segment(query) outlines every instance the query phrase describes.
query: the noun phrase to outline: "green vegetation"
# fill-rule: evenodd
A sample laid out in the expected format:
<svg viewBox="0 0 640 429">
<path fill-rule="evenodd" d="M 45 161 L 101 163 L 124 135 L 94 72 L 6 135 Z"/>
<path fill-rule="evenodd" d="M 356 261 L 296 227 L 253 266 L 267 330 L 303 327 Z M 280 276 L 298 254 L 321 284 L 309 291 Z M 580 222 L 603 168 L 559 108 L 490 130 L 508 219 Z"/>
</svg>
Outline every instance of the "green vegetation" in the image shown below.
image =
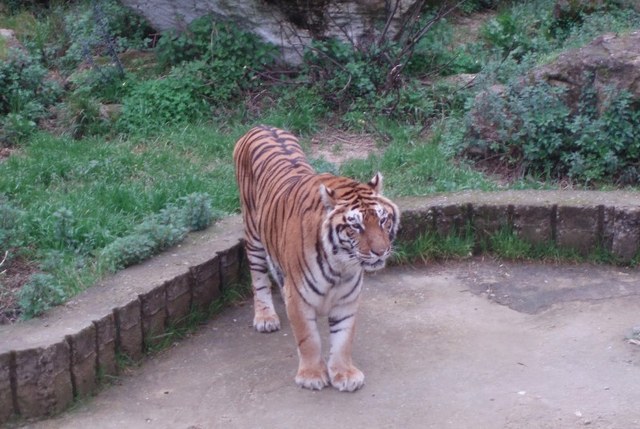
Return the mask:
<svg viewBox="0 0 640 429">
<path fill-rule="evenodd" d="M 617 94 L 602 112 L 594 110 L 592 89 L 585 88 L 580 111 L 571 113 L 548 87 L 518 85 L 518 79 L 532 67 L 549 61 L 565 48 L 583 45 L 604 31 L 624 32 L 640 26 L 640 14 L 613 1 L 593 10 L 580 10 L 559 20 L 552 17 L 553 0 L 526 1 L 468 0 L 455 11 L 428 9 L 409 17 L 396 39 L 381 32 L 370 44 L 358 45 L 332 39 L 312 42 L 298 68 L 279 64 L 276 49 L 232 25 L 206 16 L 191 22 L 185 32 L 158 35 L 141 19 L 114 0 L 51 3 L 46 10 L 33 3 L 10 2 L 0 13 L 0 27 L 14 30 L 20 46 L 0 42 L 0 152 L 0 208 L 0 296 L 17 295 L 23 317 L 32 316 L 94 284 L 104 274 L 139 261 L 181 240 L 187 231 L 201 228 L 223 215 L 239 210 L 231 155 L 234 142 L 250 127 L 261 122 L 292 130 L 306 146 L 311 135 L 326 126 L 370 135 L 378 142 L 378 151 L 362 160 L 349 160 L 339 167 L 319 158 L 311 161 L 319 169 L 367 180 L 379 169 L 385 175 L 385 192 L 392 197 L 469 189 L 496 189 L 502 186 L 473 168 L 475 164 L 497 159 L 503 170 L 518 170 L 520 179 L 510 186 L 553 186 L 556 179 L 591 186 L 638 182 L 639 128 L 637 103 L 626 94 Z M 399 253 L 399 258 L 468 255 L 476 244 L 458 236 L 422 238 Z M 474 107 L 490 118 L 501 119 L 498 132 L 510 136 L 496 145 L 472 134 L 478 118 L 472 114 Z M 35 271 L 20 291 L 5 287 L 12 263 L 27 260 Z M 480 11 L 488 17 L 474 37 L 459 37 L 458 18 Z M 511 237 L 490 245 L 513 258 L 533 251 Z M 477 97 L 478 92 L 497 83 L 504 85 L 506 97 Z M 460 73 L 478 73 L 471 88 L 450 76 Z"/>
<path fill-rule="evenodd" d="M 595 249 L 587 255 L 583 255 L 573 249 L 563 248 L 552 242 L 533 244 L 520 238 L 516 232 L 509 228 L 505 227 L 487 236 L 479 238 L 470 225 L 462 231 L 453 231 L 447 234 L 440 234 L 436 232 L 427 232 L 411 240 L 399 240 L 395 249 L 392 264 L 402 264 L 443 260 L 457 260 L 467 258 L 477 254 L 483 254 L 506 260 L 526 261 L 530 260 L 554 262 L 570 262 L 574 263 L 587 262 L 598 264 L 620 264 L 619 260 L 609 252 L 599 247 Z M 638 261 L 631 261 L 628 265 L 636 265 Z"/>
</svg>

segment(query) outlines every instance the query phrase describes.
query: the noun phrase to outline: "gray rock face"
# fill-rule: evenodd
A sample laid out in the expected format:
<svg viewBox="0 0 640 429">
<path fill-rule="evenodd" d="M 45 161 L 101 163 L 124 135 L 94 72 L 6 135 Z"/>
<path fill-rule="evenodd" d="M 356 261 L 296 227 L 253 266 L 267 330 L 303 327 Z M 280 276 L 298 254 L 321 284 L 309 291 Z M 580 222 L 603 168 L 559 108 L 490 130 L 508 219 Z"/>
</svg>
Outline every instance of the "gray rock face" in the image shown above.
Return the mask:
<svg viewBox="0 0 640 429">
<path fill-rule="evenodd" d="M 352 42 L 356 45 L 373 36 L 375 31 L 384 27 L 387 17 L 391 16 L 389 34 L 393 36 L 398 30 L 403 18 L 418 1 L 414 0 L 400 0 L 396 1 L 374 0 L 355 1 L 325 0 L 245 0 L 241 1 L 219 0 L 182 1 L 178 0 L 122 0 L 123 4 L 145 17 L 156 30 L 161 31 L 170 29 L 183 30 L 193 20 L 204 15 L 212 14 L 224 19 L 234 21 L 244 29 L 253 32 L 265 40 L 281 48 L 284 61 L 290 63 L 299 63 L 303 47 L 309 44 L 312 39 L 334 37 Z"/>
</svg>

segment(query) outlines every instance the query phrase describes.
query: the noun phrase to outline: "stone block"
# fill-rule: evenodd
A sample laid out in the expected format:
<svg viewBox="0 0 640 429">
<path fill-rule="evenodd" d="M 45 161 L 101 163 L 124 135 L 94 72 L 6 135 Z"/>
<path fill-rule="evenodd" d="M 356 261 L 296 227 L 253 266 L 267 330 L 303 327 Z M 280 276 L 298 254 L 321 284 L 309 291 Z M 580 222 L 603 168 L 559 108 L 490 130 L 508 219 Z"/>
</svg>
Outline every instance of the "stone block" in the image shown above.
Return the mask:
<svg viewBox="0 0 640 429">
<path fill-rule="evenodd" d="M 402 212 L 401 222 L 398 234 L 398 241 L 411 241 L 424 234 L 434 232 L 435 228 L 435 219 L 434 210 L 432 208 L 423 211 L 419 210 L 409 210 Z"/>
<path fill-rule="evenodd" d="M 587 254 L 594 250 L 598 243 L 601 233 L 600 207 L 558 206 L 557 212 L 556 229 L 556 238 L 557 244 L 561 247 L 573 249 L 582 254 Z"/>
<path fill-rule="evenodd" d="M 166 321 L 166 289 L 164 284 L 144 294 L 138 295 L 141 303 L 142 321 L 143 337 L 147 345 L 155 344 L 160 336 L 165 333 Z"/>
<path fill-rule="evenodd" d="M 99 378 L 106 376 L 115 376 L 118 372 L 118 368 L 116 358 L 116 352 L 117 334 L 114 314 L 112 313 L 100 319 L 93 322 L 96 330 L 97 344 L 97 373 Z"/>
<path fill-rule="evenodd" d="M 193 280 L 192 307 L 201 311 L 207 310 L 209 306 L 220 294 L 221 275 L 220 272 L 220 257 L 217 256 L 199 265 L 191 267 L 190 270 Z"/>
<path fill-rule="evenodd" d="M 11 352 L 7 352 L 0 355 L 0 426 L 9 420 L 9 419 L 15 412 L 13 404 L 13 398 L 11 382 L 11 369 L 12 357 Z"/>
<path fill-rule="evenodd" d="M 615 235 L 615 228 L 614 228 L 617 209 L 614 207 L 604 207 L 603 214 L 603 221 L 602 230 L 601 243 L 604 249 L 608 251 L 612 251 L 614 235 Z"/>
<path fill-rule="evenodd" d="M 227 287 L 239 283 L 241 278 L 241 265 L 243 250 L 242 243 L 238 242 L 238 243 L 226 250 L 218 253 L 219 261 L 220 259 L 220 269 L 221 287 Z"/>
<path fill-rule="evenodd" d="M 461 234 L 464 232 L 470 221 L 470 205 L 449 205 L 445 206 L 437 206 L 433 207 L 435 218 L 435 230 L 440 235 Z"/>
<path fill-rule="evenodd" d="M 75 334 L 66 337 L 70 347 L 71 361 L 71 373 L 75 396 L 87 396 L 94 393 L 97 385 L 96 380 L 97 361 L 96 338 L 96 327 L 92 324 Z"/>
<path fill-rule="evenodd" d="M 73 401 L 73 390 L 70 369 L 70 349 L 68 344 L 65 340 L 47 347 L 15 351 L 16 379 L 16 394 L 18 409 L 21 416 L 28 418 L 45 416 L 59 413 Z"/>
<path fill-rule="evenodd" d="M 473 208 L 473 224 L 477 240 L 482 240 L 493 235 L 503 229 L 511 227 L 511 210 L 509 206 L 503 205 L 478 205 Z"/>
<path fill-rule="evenodd" d="M 167 324 L 175 324 L 188 315 L 191 307 L 192 291 L 192 281 L 193 277 L 190 273 L 186 273 L 166 282 L 165 286 L 166 292 Z"/>
<path fill-rule="evenodd" d="M 622 210 L 616 210 L 613 223 L 613 233 L 611 250 L 614 255 L 624 262 L 629 262 L 637 255 L 640 250 L 640 208 L 634 207 L 629 207 Z"/>
<path fill-rule="evenodd" d="M 118 351 L 126 355 L 135 361 L 140 360 L 143 356 L 143 337 L 141 311 L 141 305 L 139 299 L 135 299 L 127 304 L 114 310 L 114 314 L 116 323 L 118 339 L 117 338 Z"/>
<path fill-rule="evenodd" d="M 556 221 L 552 217 L 554 211 L 552 206 L 540 206 L 516 205 L 513 210 L 513 227 L 518 236 L 525 241 L 534 244 L 539 244 L 549 242 L 554 239 L 553 226 L 552 222 Z"/>
</svg>

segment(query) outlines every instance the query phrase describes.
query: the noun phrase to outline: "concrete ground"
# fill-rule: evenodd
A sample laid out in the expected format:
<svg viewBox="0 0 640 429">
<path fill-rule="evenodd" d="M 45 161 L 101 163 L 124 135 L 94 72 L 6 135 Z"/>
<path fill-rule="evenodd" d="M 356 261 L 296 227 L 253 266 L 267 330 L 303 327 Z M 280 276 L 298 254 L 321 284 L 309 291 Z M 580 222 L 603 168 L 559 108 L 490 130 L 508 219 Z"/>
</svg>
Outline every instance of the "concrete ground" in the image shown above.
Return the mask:
<svg viewBox="0 0 640 429">
<path fill-rule="evenodd" d="M 416 268 L 391 268 L 367 278 L 359 320 L 353 359 L 366 374 L 366 386 L 356 393 L 341 393 L 330 387 L 316 393 L 295 387 L 293 379 L 297 363 L 294 341 L 285 317 L 282 332 L 262 335 L 251 330 L 252 306 L 240 305 L 225 311 L 175 347 L 154 356 L 93 398 L 87 399 L 62 416 L 24 426 L 32 428 L 164 428 L 187 429 L 230 428 L 554 428 L 640 428 L 640 347 L 624 339 L 640 321 L 640 271 L 619 268 L 578 265 L 506 264 L 490 260 L 473 260 Z"/>
</svg>

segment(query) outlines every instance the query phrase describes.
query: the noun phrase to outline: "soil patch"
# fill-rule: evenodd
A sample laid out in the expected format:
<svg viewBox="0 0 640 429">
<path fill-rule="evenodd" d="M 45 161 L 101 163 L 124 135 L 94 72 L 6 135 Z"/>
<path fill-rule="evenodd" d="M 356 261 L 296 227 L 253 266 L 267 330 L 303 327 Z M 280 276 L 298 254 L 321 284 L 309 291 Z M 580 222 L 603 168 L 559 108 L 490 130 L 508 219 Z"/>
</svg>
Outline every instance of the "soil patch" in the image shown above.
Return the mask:
<svg viewBox="0 0 640 429">
<path fill-rule="evenodd" d="M 31 262 L 19 257 L 9 260 L 8 253 L 0 255 L 0 261 L 4 258 L 4 263 L 0 265 L 0 325 L 16 322 L 19 318 L 21 313 L 16 294 L 20 289 L 28 280 L 32 274 L 38 271 L 36 266 Z"/>
<path fill-rule="evenodd" d="M 366 159 L 371 153 L 380 153 L 381 150 L 374 135 L 366 133 L 349 132 L 330 127 L 326 127 L 321 131 L 312 136 L 310 140 L 311 156 L 315 158 L 321 158 L 337 166 L 350 159 Z"/>
</svg>

